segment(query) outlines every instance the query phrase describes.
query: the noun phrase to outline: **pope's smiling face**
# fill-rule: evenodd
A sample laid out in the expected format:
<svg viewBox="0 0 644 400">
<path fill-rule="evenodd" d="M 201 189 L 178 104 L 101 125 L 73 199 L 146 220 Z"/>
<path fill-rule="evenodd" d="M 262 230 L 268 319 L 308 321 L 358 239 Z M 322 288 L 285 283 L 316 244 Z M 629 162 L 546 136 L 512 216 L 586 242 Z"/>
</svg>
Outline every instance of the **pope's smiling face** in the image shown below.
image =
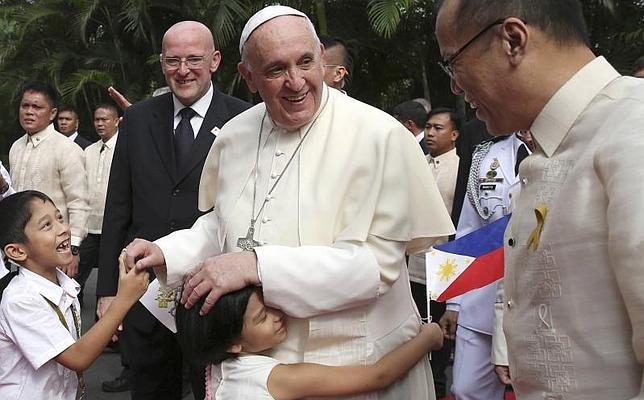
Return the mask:
<svg viewBox="0 0 644 400">
<path fill-rule="evenodd" d="M 239 70 L 251 91 L 259 93 L 266 105 L 269 115 L 277 125 L 289 129 L 296 129 L 311 121 L 320 106 L 322 96 L 324 71 L 322 60 L 322 46 L 304 18 L 297 16 L 281 16 L 264 23 L 253 32 L 244 47 L 245 56 L 239 66 Z"/>
</svg>

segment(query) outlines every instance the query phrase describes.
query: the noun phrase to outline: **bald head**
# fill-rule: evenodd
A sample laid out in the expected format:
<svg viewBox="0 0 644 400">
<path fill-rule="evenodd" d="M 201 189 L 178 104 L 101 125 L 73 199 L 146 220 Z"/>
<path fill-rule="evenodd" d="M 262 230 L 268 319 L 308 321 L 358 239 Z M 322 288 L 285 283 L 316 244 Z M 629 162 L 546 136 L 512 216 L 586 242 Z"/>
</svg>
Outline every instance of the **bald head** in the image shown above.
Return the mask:
<svg viewBox="0 0 644 400">
<path fill-rule="evenodd" d="M 212 34 L 208 27 L 201 23 L 196 21 L 181 21 L 170 27 L 164 34 L 162 44 L 162 51 L 164 51 L 165 53 L 166 43 L 184 40 L 188 39 L 201 41 L 203 45 L 213 51 L 215 50 L 214 39 Z"/>
<path fill-rule="evenodd" d="M 169 28 L 164 35 L 162 45 L 161 63 L 166 82 L 174 95 L 185 106 L 189 106 L 204 96 L 211 86 L 211 76 L 217 69 L 221 60 L 221 54 L 215 49 L 213 36 L 210 30 L 204 25 L 195 21 L 182 21 Z"/>
</svg>

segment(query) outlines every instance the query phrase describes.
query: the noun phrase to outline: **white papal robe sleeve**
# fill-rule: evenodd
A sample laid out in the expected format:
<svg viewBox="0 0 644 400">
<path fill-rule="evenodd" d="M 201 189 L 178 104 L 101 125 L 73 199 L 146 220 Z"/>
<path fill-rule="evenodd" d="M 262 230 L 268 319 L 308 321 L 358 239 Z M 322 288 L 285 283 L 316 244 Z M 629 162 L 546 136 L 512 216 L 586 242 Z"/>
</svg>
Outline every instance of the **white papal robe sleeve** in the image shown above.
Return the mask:
<svg viewBox="0 0 644 400">
<path fill-rule="evenodd" d="M 262 279 L 264 299 L 268 305 L 282 309 L 289 315 L 300 318 L 306 318 L 329 312 L 338 311 L 366 304 L 386 292 L 400 276 L 400 270 L 404 265 L 404 257 L 405 243 L 387 240 L 370 235 L 367 242 L 337 242 L 329 246 L 302 246 L 298 247 L 272 246 L 259 247 L 255 249 L 257 255 L 259 272 Z"/>
<path fill-rule="evenodd" d="M 216 209 L 197 219 L 191 228 L 176 231 L 153 242 L 160 247 L 165 257 L 165 267 L 154 268 L 155 273 L 160 282 L 164 285 L 172 288 L 180 286 L 183 282 L 183 278 L 202 261 L 209 257 L 217 255 L 222 253 L 222 233 L 220 229 L 220 220 Z"/>
</svg>

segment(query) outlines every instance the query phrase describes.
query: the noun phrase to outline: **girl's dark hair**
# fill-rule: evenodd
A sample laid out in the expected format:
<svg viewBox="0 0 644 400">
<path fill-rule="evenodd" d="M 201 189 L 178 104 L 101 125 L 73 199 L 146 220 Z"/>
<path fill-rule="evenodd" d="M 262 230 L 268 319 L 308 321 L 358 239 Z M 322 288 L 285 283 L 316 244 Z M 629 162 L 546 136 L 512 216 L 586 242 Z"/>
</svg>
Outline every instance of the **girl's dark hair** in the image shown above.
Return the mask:
<svg viewBox="0 0 644 400">
<path fill-rule="evenodd" d="M 2 223 L 2 229 L 0 229 L 0 249 L 4 249 L 7 244 L 14 243 L 28 243 L 28 239 L 25 233 L 25 227 L 31 218 L 33 213 L 32 203 L 35 199 L 54 204 L 48 196 L 41 192 L 32 190 L 28 190 L 16 193 L 0 201 L 0 220 Z"/>
<path fill-rule="evenodd" d="M 184 355 L 194 367 L 200 369 L 211 363 L 220 363 L 225 360 L 237 356 L 237 354 L 226 351 L 234 342 L 240 338 L 243 326 L 244 316 L 251 295 L 255 289 L 252 285 L 240 290 L 224 295 L 216 302 L 211 310 L 204 316 L 199 315 L 199 310 L 204 305 L 205 296 L 188 310 L 178 303 L 176 314 L 176 319 L 178 339 Z"/>
</svg>

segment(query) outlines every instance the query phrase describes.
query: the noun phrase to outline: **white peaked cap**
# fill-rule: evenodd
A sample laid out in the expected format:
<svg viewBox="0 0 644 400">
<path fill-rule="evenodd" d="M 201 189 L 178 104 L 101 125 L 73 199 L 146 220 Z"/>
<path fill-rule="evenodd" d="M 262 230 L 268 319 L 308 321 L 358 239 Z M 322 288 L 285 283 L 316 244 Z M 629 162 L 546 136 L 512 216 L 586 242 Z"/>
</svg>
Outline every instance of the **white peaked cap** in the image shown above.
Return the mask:
<svg viewBox="0 0 644 400">
<path fill-rule="evenodd" d="M 272 5 L 262 9 L 253 15 L 248 21 L 244 27 L 240 38 L 239 49 L 241 55 L 244 45 L 250 36 L 259 26 L 272 19 L 277 17 L 290 15 L 303 17 L 310 25 L 314 33 L 315 30 L 307 15 L 298 10 L 287 6 L 277 5 Z"/>
</svg>

